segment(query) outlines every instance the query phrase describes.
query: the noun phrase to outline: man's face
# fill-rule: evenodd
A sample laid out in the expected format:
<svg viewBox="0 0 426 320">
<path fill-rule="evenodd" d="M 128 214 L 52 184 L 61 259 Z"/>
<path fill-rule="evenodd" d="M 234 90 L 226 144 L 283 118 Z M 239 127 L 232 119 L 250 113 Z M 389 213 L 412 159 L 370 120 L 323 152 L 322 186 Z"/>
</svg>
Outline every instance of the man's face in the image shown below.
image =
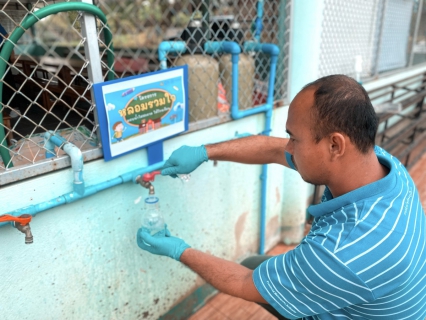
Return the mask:
<svg viewBox="0 0 426 320">
<path fill-rule="evenodd" d="M 312 121 L 310 111 L 311 107 L 314 103 L 314 88 L 308 88 L 299 93 L 290 104 L 286 126 L 286 130 L 290 136 L 289 142 L 286 147 L 286 151 L 292 155 L 292 159 L 303 180 L 309 183 L 320 185 L 327 184 L 330 171 L 328 160 L 329 156 L 327 139 L 323 138 L 319 143 L 315 142 L 311 129 L 313 120 Z"/>
</svg>

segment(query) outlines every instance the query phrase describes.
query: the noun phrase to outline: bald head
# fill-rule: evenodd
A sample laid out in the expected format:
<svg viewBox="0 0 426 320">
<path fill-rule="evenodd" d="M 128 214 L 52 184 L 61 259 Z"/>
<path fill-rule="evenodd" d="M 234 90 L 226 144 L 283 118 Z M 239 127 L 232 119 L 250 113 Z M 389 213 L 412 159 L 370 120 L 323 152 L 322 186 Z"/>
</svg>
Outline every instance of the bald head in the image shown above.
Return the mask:
<svg viewBox="0 0 426 320">
<path fill-rule="evenodd" d="M 351 141 L 361 153 L 365 154 L 372 150 L 375 144 L 375 138 L 378 125 L 378 120 L 367 93 L 364 88 L 353 79 L 344 75 L 331 75 L 319 79 L 306 85 L 302 90 L 313 90 L 314 97 L 310 112 L 312 123 L 311 130 L 316 141 L 318 142 L 323 138 L 334 132 L 342 133 L 348 136 Z"/>
</svg>

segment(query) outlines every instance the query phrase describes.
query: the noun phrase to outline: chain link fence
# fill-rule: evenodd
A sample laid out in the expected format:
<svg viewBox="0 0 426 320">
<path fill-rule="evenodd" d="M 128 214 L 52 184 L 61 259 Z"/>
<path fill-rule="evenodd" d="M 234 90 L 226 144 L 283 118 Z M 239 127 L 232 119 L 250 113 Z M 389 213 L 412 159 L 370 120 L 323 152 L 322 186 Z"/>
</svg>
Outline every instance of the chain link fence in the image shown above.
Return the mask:
<svg viewBox="0 0 426 320">
<path fill-rule="evenodd" d="M 325 0 L 323 16 L 319 70 L 319 76 L 323 76 L 336 73 L 342 73 L 365 81 L 385 72 L 402 68 L 409 65 L 411 46 L 415 30 L 420 30 L 416 24 L 418 5 L 418 1 L 382 0 L 365 1 L 361 0 L 350 1 L 330 0 Z M 425 34 L 426 29 L 423 28 L 420 34 Z"/>
<path fill-rule="evenodd" d="M 201 49 L 204 41 L 235 40 L 241 43 L 245 41 L 257 41 L 276 44 L 280 49 L 274 92 L 276 104 L 287 102 L 290 26 L 293 1 L 221 0 L 128 0 L 122 1 L 96 0 L 92 3 L 103 12 L 113 36 L 113 49 L 106 44 L 104 34 L 106 26 L 97 17 L 95 30 L 88 30 L 85 14 L 77 10 L 49 15 L 28 28 L 18 40 L 5 39 L 13 45 L 13 55 L 0 58 L 6 65 L 5 72 L 0 77 L 3 84 L 1 113 L 4 121 L 0 124 L 6 135 L 0 138 L 2 150 L 6 149 L 11 159 L 0 160 L 0 185 L 16 181 L 69 166 L 71 161 L 58 147 L 53 158 L 45 159 L 44 132 L 52 131 L 80 148 L 86 161 L 103 157 L 99 141 L 97 117 L 91 90 L 93 83 L 106 80 L 109 72 L 117 79 L 159 70 L 158 47 L 162 41 L 187 41 L 187 51 L 183 54 L 168 54 L 167 68 L 184 64 L 189 64 L 189 91 L 190 131 L 196 130 L 231 120 L 229 111 L 232 94 L 229 56 L 222 54 L 208 55 Z M 424 1 L 377 0 L 363 1 L 324 0 L 324 10 L 320 12 L 322 23 L 318 76 L 336 73 L 343 73 L 365 81 L 384 73 L 426 61 L 426 19 Z M 243 51 L 240 56 L 238 105 L 243 110 L 265 102 L 269 72 L 269 58 L 266 54 Z M 21 27 L 24 20 L 45 6 L 65 3 L 60 1 L 0 0 L 0 23 L 8 34 Z M 197 20 L 202 31 L 200 37 L 190 32 L 189 26 Z M 108 61 L 108 53 L 113 53 L 114 62 Z M 263 23 L 256 24 L 258 16 Z"/>
<path fill-rule="evenodd" d="M 259 8 L 258 1 L 188 0 L 183 1 L 165 0 L 141 0 L 123 1 L 100 0 L 92 2 L 104 12 L 113 37 L 113 65 L 108 64 L 107 53 L 112 49 L 105 44 L 104 33 L 105 26 L 101 19 L 96 19 L 98 43 L 102 77 L 106 81 L 108 72 L 112 71 L 116 79 L 159 70 L 158 47 L 162 41 L 185 41 L 193 43 L 184 54 L 174 54 L 167 57 L 167 67 L 189 64 L 189 87 L 190 132 L 195 130 L 231 120 L 229 109 L 232 96 L 230 66 L 230 59 L 225 55 L 209 55 L 199 49 L 205 41 L 236 40 L 230 35 L 241 34 L 240 43 L 251 40 L 280 45 L 281 54 L 275 85 L 275 101 L 281 105 L 286 96 L 288 60 L 288 48 L 291 1 L 265 1 Z M 52 131 L 78 147 L 83 153 L 85 161 L 102 157 L 95 106 L 91 92 L 92 85 L 95 81 L 92 74 L 97 69 L 88 52 L 88 42 L 94 40 L 85 36 L 83 12 L 77 10 L 56 13 L 39 20 L 15 42 L 9 38 L 4 40 L 14 44 L 11 58 L 1 58 L 6 64 L 5 73 L 0 77 L 3 83 L 2 112 L 5 135 L 0 143 L 7 147 L 10 158 L 0 162 L 0 185 L 69 166 L 71 162 L 60 148 L 55 148 L 55 155 L 52 159 L 46 160 L 45 132 Z M 244 109 L 265 103 L 268 86 L 269 57 L 261 53 L 241 52 L 240 61 L 239 106 Z M 0 22 L 9 36 L 34 12 L 49 5 L 59 5 L 61 1 L 1 1 Z M 188 31 L 190 23 L 196 19 L 200 21 L 203 28 L 202 38 L 196 43 Z M 256 39 L 254 23 L 258 16 L 262 21 L 262 30 Z"/>
</svg>

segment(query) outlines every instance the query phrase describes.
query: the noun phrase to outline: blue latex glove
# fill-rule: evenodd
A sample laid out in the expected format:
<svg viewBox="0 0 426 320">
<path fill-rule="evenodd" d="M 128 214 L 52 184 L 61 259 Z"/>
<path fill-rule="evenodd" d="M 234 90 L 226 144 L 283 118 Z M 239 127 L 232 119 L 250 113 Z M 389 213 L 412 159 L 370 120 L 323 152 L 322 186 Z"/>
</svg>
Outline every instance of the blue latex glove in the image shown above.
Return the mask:
<svg viewBox="0 0 426 320">
<path fill-rule="evenodd" d="M 157 233 L 152 236 L 146 231 L 140 228 L 137 233 L 137 243 L 140 248 L 154 254 L 158 255 L 167 256 L 176 260 L 180 262 L 180 257 L 185 250 L 191 247 L 182 240 L 182 239 L 172 236 L 166 226 L 165 230 Z"/>
<path fill-rule="evenodd" d="M 195 170 L 198 166 L 202 164 L 203 162 L 208 161 L 208 157 L 206 149 L 203 145 L 199 147 L 195 147 L 183 146 L 173 152 L 169 159 L 165 163 L 161 172 L 162 175 L 169 175 L 174 178 L 176 178 L 178 174 L 188 174 Z"/>
</svg>

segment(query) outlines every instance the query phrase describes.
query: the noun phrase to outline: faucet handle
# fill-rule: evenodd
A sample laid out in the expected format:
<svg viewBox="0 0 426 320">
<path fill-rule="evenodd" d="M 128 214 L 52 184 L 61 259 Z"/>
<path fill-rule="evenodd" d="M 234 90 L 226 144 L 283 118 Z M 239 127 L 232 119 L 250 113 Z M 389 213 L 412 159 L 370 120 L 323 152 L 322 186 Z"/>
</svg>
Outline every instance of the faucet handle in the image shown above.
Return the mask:
<svg viewBox="0 0 426 320">
<path fill-rule="evenodd" d="M 28 244 L 33 243 L 33 236 L 29 224 L 32 218 L 32 216 L 28 214 L 23 214 L 17 217 L 10 215 L 4 214 L 6 215 L 0 215 L 0 222 L 13 222 L 13 226 L 19 230 L 21 232 L 25 234 L 25 243 Z"/>
<path fill-rule="evenodd" d="M 161 174 L 161 171 L 154 171 L 150 173 L 147 173 L 143 174 L 142 179 L 143 181 L 148 182 L 154 181 L 156 175 Z"/>
<path fill-rule="evenodd" d="M 0 222 L 13 222 L 18 223 L 22 225 L 26 225 L 29 224 L 32 218 L 32 216 L 28 214 L 23 214 L 19 216 L 18 217 L 6 214 L 2 215 L 0 215 Z"/>
</svg>

